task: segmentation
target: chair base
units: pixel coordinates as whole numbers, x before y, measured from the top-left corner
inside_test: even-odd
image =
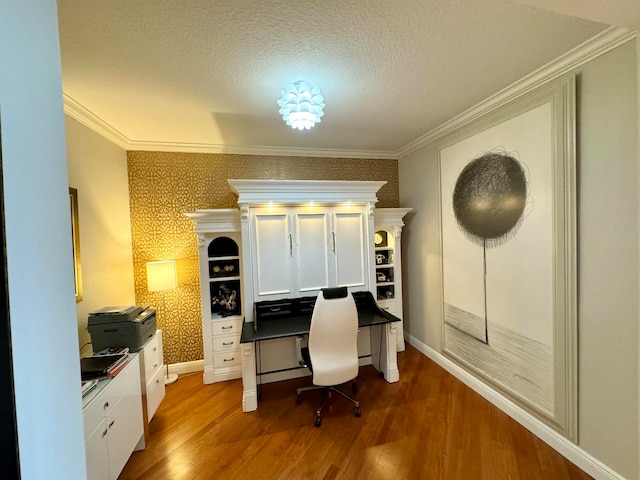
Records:
[[[331,398],[332,391],[351,401],[354,405],[354,414],[357,418],[361,416],[361,412],[358,400],[337,388],[337,386],[313,386],[301,387],[297,389],[296,402],[298,405],[302,401],[301,396],[302,392],[317,390],[322,390],[321,404],[316,410],[315,427],[320,427],[322,420],[322,409],[325,404],[326,397]],[[355,381],[351,381],[353,393],[357,392],[357,386]]]

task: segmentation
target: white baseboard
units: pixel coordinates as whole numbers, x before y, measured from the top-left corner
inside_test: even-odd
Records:
[[[184,362],[172,364],[169,364],[169,373],[184,374],[204,371],[204,360],[198,360],[196,361]]]
[[[597,480],[625,480],[623,477],[551,428],[507,398],[441,354],[419,341],[413,336],[407,335],[408,341],[411,345],[487,400],[527,429],[563,456]]]

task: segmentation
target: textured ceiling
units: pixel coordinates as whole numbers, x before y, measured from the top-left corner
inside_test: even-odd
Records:
[[[369,153],[372,157],[396,154],[400,149],[431,130],[606,29],[609,25],[530,7],[545,0],[325,0],[321,1],[199,0],[58,0],[63,81],[66,102],[91,120],[116,132],[123,144],[147,145],[150,149],[177,149],[234,151],[281,149],[335,150],[345,155]],[[301,79],[319,86],[325,98],[325,117],[312,131],[296,132],[283,122],[276,103],[282,86]]]

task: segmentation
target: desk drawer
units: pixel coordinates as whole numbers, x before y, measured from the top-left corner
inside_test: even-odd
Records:
[[[241,333],[242,323],[242,317],[230,317],[227,319],[215,320],[211,322],[212,328],[212,336],[214,337],[222,335],[239,334]]]
[[[214,353],[221,353],[231,351],[238,350],[240,345],[240,333],[235,335],[217,336],[213,338],[213,349]]]
[[[219,353],[214,353],[214,361],[213,363],[214,369],[223,368],[237,367],[241,367],[241,358],[240,351],[239,349],[227,352]]]
[[[161,366],[161,360],[162,354],[160,344],[160,335],[155,335],[153,339],[144,347],[144,357],[145,379],[148,381],[156,372]]]
[[[147,416],[149,423],[155,413],[165,395],[165,382],[163,369],[156,370],[156,372],[146,385]]]

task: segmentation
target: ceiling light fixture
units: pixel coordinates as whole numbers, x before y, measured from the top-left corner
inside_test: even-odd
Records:
[[[320,122],[323,115],[324,102],[318,86],[311,88],[308,82],[300,81],[293,84],[288,84],[281,92],[282,98],[277,102],[280,107],[279,113],[283,115],[283,120],[294,129],[303,130],[310,130],[315,124]]]

